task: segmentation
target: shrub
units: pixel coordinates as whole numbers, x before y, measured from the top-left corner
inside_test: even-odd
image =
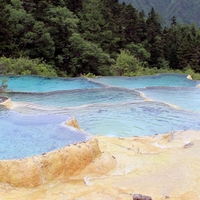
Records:
[[[0,73],[3,74],[25,75],[32,75],[51,76],[57,76],[56,72],[53,68],[53,67],[47,64],[39,59],[30,59],[22,57],[18,58],[7,58],[3,56],[3,57],[0,58]]]
[[[189,64],[185,69],[184,73],[191,76],[192,78],[192,79],[196,80],[200,80],[200,74],[199,73],[195,73],[194,71],[190,66]]]
[[[95,78],[97,76],[95,75],[94,74],[89,72],[89,73],[81,75],[84,77],[89,78]]]
[[[143,63],[139,61],[140,60],[133,56],[129,50],[121,50],[120,53],[117,58],[115,64],[111,66],[111,70],[113,74],[113,75],[122,76],[122,75],[125,76],[136,75],[138,70],[142,70],[143,68]]]

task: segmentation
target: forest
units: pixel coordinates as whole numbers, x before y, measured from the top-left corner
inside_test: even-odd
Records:
[[[200,29],[193,23],[189,25],[177,23],[175,15],[172,17],[170,25],[166,27],[161,26],[159,14],[155,12],[153,7],[146,17],[143,11],[139,11],[129,4],[120,3],[116,0],[9,0],[0,0],[0,74],[24,74],[51,76],[62,76],[75,77],[84,75],[93,76],[130,76],[143,75],[164,72],[174,72],[196,74],[200,74]]]

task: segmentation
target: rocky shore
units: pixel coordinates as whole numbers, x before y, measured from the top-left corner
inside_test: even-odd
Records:
[[[196,200],[200,198],[200,131],[187,130],[189,131],[176,131],[168,133],[164,135],[157,135],[146,137],[141,137],[119,138],[99,136],[92,139],[98,142],[97,148],[99,149],[93,158],[88,151],[88,160],[81,155],[86,151],[83,147],[78,156],[74,153],[74,159],[76,159],[77,166],[71,165],[66,166],[66,171],[71,170],[70,176],[66,176],[65,173],[60,173],[59,176],[55,176],[55,171],[51,179],[35,187],[27,187],[29,186],[18,187],[4,182],[0,183],[0,199],[5,200],[14,200],[18,199],[33,200],[95,200],[132,200],[134,194],[140,194],[149,196],[154,200],[162,200],[166,199],[173,200]],[[56,160],[52,161],[51,166],[58,164]],[[80,168],[72,173],[72,168]],[[28,173],[25,165],[23,169]],[[49,168],[49,173],[52,173],[51,168]],[[83,163],[87,163],[83,168]],[[72,147],[75,149],[80,147]],[[4,176],[8,176],[5,172]]]

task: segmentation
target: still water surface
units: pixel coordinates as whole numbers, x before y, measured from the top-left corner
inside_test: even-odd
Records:
[[[196,87],[200,82],[187,79],[185,75],[169,74],[162,74],[164,75],[137,77],[102,77],[89,79],[83,78],[49,78],[34,76],[13,76],[7,77],[8,90],[0,95],[9,96],[14,103],[15,109],[11,110],[1,108],[0,113],[0,133],[3,140],[0,147],[0,159],[13,158],[19,158],[38,154],[56,149],[66,145],[86,140],[90,137],[88,134],[69,127],[62,124],[74,115],[78,121],[81,128],[92,135],[104,135],[121,137],[151,135],[177,130],[189,129],[200,130],[200,88]],[[30,152],[25,150],[29,146]],[[18,152],[19,144],[22,146]]]

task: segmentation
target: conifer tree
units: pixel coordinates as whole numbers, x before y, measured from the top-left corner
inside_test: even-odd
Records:
[[[177,56],[177,50],[179,46],[179,39],[178,41],[179,35],[178,37],[179,32],[178,30],[175,16],[173,16],[171,20],[171,24],[170,27],[167,28],[167,27],[164,28],[162,36],[163,46],[163,55],[165,59],[169,62],[169,67],[173,69],[178,69],[179,64],[179,60]]]
[[[138,14],[135,8],[133,8],[130,4],[128,5],[124,8],[124,21],[125,33],[126,43],[135,42],[136,42],[137,38],[137,26],[138,18]]]
[[[12,41],[13,31],[14,33],[13,23],[10,19],[10,12],[7,5],[8,5],[7,1],[3,0],[0,0],[0,56],[4,55],[7,56],[11,55],[13,50],[15,49],[15,46]]]
[[[148,18],[146,22],[147,28],[147,39],[148,43],[147,45],[147,49],[150,53],[151,54],[149,62],[149,65],[153,67],[159,67],[158,64],[159,63],[158,58],[163,58],[163,53],[161,35],[162,29],[160,24],[158,20],[158,17],[154,10],[154,8],[152,8],[150,13],[148,14]]]
[[[101,12],[102,8],[102,4],[100,0],[84,0],[83,3],[83,8],[81,13],[80,14],[80,22],[81,28],[80,30],[83,36],[86,40],[100,44],[101,40],[100,33],[103,32],[103,28],[105,25],[105,20],[103,15]]]
[[[144,43],[146,39],[147,35],[147,28],[145,20],[145,15],[143,11],[139,12],[139,14],[137,24],[137,43]]]

